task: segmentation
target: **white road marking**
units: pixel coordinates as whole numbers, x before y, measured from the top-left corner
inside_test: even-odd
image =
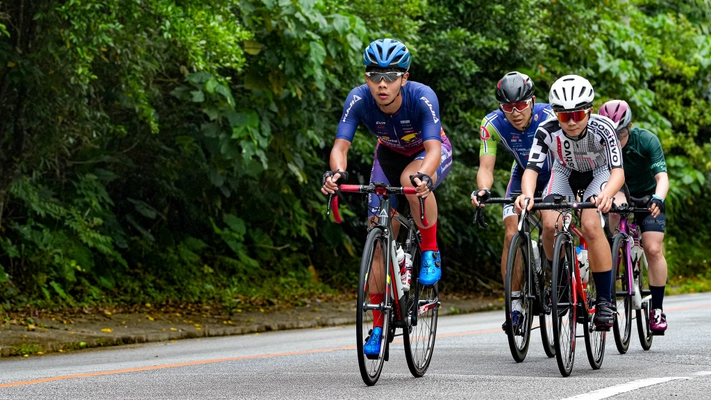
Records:
[[[651,386],[670,381],[682,379],[688,380],[693,378],[685,377],[662,377],[660,378],[647,378],[605,388],[567,398],[566,400],[594,400],[603,399],[627,392],[639,389],[644,387]]]

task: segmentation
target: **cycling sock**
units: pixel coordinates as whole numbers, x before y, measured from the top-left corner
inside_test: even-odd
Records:
[[[373,310],[373,321],[374,319],[373,327],[381,327],[382,329],[383,323],[383,319],[382,312],[378,310]],[[381,304],[384,300],[384,293],[376,293],[374,294],[370,294],[370,304]]]
[[[665,286],[653,286],[649,285],[650,289],[652,298],[652,309],[663,309],[663,303],[665,288]]]
[[[611,302],[611,294],[612,274],[612,270],[604,272],[593,272],[593,276],[597,293],[597,299],[603,299]]]
[[[427,228],[422,228],[418,226],[418,229],[421,235],[422,240],[421,247],[420,245],[422,251],[427,251],[429,250],[434,251],[438,251],[437,240],[436,236],[437,230],[437,221],[431,227]]]

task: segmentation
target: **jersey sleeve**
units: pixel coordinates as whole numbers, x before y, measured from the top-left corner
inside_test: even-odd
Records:
[[[491,114],[489,114],[482,119],[480,127],[480,151],[479,156],[488,155],[496,156],[497,144],[500,140],[500,135],[493,122],[493,118]]]
[[[422,123],[421,128],[423,141],[432,140],[442,141],[441,136],[442,127],[441,126],[439,105],[437,96],[431,88],[425,86],[422,91],[420,98],[417,101],[417,109],[422,119]]]
[[[354,88],[347,97],[345,101],[342,115],[337,128],[336,139],[344,139],[352,142],[361,119],[362,110],[365,104],[365,100],[360,92],[359,88]]]
[[[536,132],[529,155],[528,163],[525,169],[531,169],[539,173],[547,161],[550,146],[551,136],[546,129],[545,124],[540,126]]]
[[[647,142],[645,148],[649,153],[644,155],[647,156],[651,163],[651,168],[654,175],[664,172],[665,174],[667,171],[667,167],[663,150],[660,142],[657,136],[649,132],[647,136]]]

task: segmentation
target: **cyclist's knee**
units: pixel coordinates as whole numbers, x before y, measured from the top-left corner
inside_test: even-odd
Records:
[[[664,257],[663,256],[663,247],[661,243],[651,242],[644,244],[644,251],[648,258],[652,258],[656,259]]]
[[[504,245],[507,246],[511,241],[513,237],[517,231],[515,230],[509,230],[507,229],[505,233],[504,241]]]
[[[544,235],[552,235],[555,231],[556,223],[556,219],[544,218],[542,222],[543,222]]]

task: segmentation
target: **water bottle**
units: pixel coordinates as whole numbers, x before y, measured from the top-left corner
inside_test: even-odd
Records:
[[[531,243],[533,254],[533,264],[535,272],[540,275],[542,273],[541,266],[541,262],[540,258],[538,245],[536,241],[536,240],[531,239]]]
[[[403,291],[410,291],[412,265],[411,256],[409,253],[405,253],[403,249],[399,243],[397,243],[396,248],[397,263],[400,268],[400,272],[402,287]]]
[[[578,264],[580,272],[581,281],[584,285],[588,282],[589,272],[589,267],[587,250],[580,244],[576,249]]]

